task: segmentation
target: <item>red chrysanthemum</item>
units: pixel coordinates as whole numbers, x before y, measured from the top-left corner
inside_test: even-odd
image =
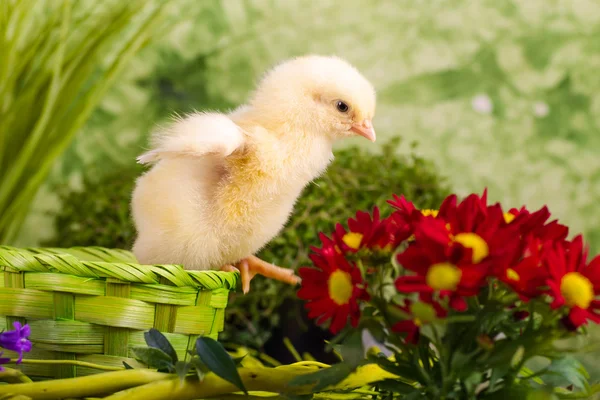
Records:
[[[316,249],[310,257],[316,268],[304,267],[299,269],[299,274],[302,279],[302,285],[298,293],[299,298],[307,301],[305,305],[308,311],[309,318],[316,318],[317,324],[322,324],[331,319],[330,330],[334,334],[339,332],[347,323],[349,318],[352,326],[357,327],[360,315],[359,300],[368,300],[368,294],[359,268],[345,259],[343,255],[336,251],[333,245],[329,244],[320,249]],[[322,234],[322,240],[327,237]]]
[[[566,239],[569,231],[567,226],[558,223],[558,219],[547,222],[551,215],[546,205],[532,213],[524,206],[520,210],[514,209],[509,210],[509,214],[513,216],[508,222],[512,224],[519,225],[519,231],[522,236],[532,236],[543,241],[561,241]]]
[[[595,257],[591,262],[587,263],[588,251],[583,249],[583,238],[579,235],[570,242],[556,242],[545,254],[545,263],[549,276],[546,282],[553,300],[551,307],[555,309],[564,306],[569,309],[567,320],[574,329],[586,323],[588,319],[600,324],[600,301],[595,299],[600,293],[600,256]]]
[[[381,220],[379,209],[375,206],[372,217],[369,213],[362,211],[358,211],[355,218],[348,219],[348,231],[339,222],[335,228],[333,239],[339,250],[344,253],[353,253],[365,248],[376,250],[384,250],[391,251],[396,247],[400,241],[397,237],[391,218]]]
[[[483,260],[487,255],[487,245],[480,240],[470,236],[462,236],[469,247],[454,240],[446,228],[444,221],[428,217],[417,224],[415,232],[415,243],[397,256],[397,260],[405,269],[415,272],[415,275],[407,275],[397,278],[395,285],[400,292],[416,292],[427,294],[437,292],[443,297],[450,296],[450,306],[460,311],[466,309],[466,303],[461,296],[469,296],[477,294],[488,272],[489,264]]]
[[[542,265],[543,255],[547,247],[551,242],[544,243],[539,239],[531,236],[523,240],[522,247],[524,250],[517,261],[507,267],[499,270],[502,272],[496,273],[497,278],[509,286],[519,295],[520,299],[526,302],[541,295],[545,292],[546,281],[548,277],[547,269]]]
[[[402,253],[397,256],[397,260],[403,267],[416,273],[416,275],[398,277],[396,284],[398,291],[428,293],[438,292],[442,297],[449,296],[451,307],[463,311],[467,306],[462,296],[472,296],[477,294],[491,272],[496,269],[503,270],[519,248],[515,243],[516,227],[508,227],[500,205],[487,206],[485,191],[483,196],[471,195],[458,204],[454,195],[448,197],[444,200],[437,216],[413,216],[415,242]]]
[[[428,209],[418,210],[413,203],[407,200],[403,195],[399,196],[393,194],[393,200],[388,201],[389,204],[396,209],[390,217],[391,224],[395,232],[395,236],[399,242],[409,239],[414,239],[414,234],[415,224],[423,217],[430,216],[436,218],[438,214],[438,210]]]

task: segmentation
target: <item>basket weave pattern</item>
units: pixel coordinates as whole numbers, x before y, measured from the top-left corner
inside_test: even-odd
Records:
[[[185,359],[187,350],[192,348],[198,334],[215,338],[223,328],[224,312],[230,291],[236,288],[238,277],[235,273],[216,271],[187,271],[176,265],[140,265],[131,252],[96,247],[28,249],[0,246],[0,294],[0,329],[10,329],[15,320],[31,325],[33,348],[26,358],[48,360],[57,359],[78,360],[108,366],[122,366],[122,361],[141,368],[133,358],[132,347],[145,345],[143,332],[153,327],[163,332],[171,342],[181,359]],[[32,365],[22,364],[19,368],[29,376],[43,379],[82,376],[100,372],[79,366]]]

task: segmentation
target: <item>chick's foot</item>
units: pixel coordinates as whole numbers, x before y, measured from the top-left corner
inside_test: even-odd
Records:
[[[229,272],[240,272],[237,268],[232,265],[225,265],[220,268],[220,271]]]
[[[239,262],[238,267],[241,275],[243,292],[247,294],[250,288],[250,282],[255,275],[259,274],[269,278],[284,282],[293,285],[300,283],[301,279],[296,275],[292,269],[282,268],[264,261],[255,256],[249,256]]]

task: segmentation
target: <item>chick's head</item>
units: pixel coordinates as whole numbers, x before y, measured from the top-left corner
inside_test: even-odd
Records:
[[[375,142],[376,135],[371,121],[375,114],[376,100],[375,90],[369,81],[355,68],[347,62],[337,57],[331,57],[311,55],[293,59],[278,65],[267,73],[259,84],[251,100],[251,105],[263,115],[268,115],[273,124],[286,127],[285,132],[300,132],[304,134],[325,135],[332,140],[358,135]]]

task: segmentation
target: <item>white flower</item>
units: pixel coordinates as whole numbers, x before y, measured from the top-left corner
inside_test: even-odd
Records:
[[[479,94],[473,98],[471,103],[474,110],[482,114],[490,114],[493,110],[493,104],[489,96],[485,94]]]
[[[542,118],[548,115],[550,110],[548,104],[544,102],[536,102],[533,107],[533,111],[535,116],[541,118]]]

